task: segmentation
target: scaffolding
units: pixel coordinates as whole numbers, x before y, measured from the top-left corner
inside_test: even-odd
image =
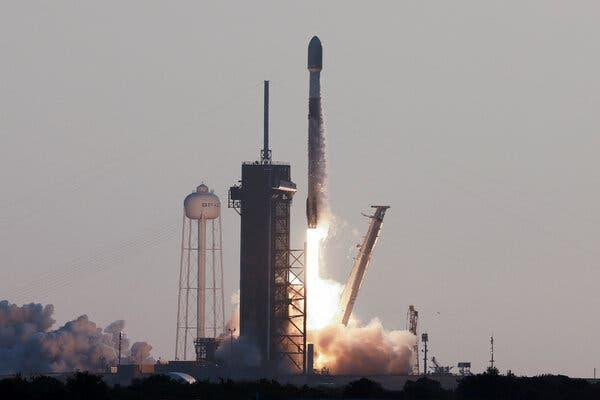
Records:
[[[274,287],[274,298],[272,315],[275,321],[272,340],[273,346],[272,353],[275,364],[278,369],[295,373],[305,372],[306,356],[306,298],[304,249],[291,249],[282,254],[282,258],[289,261],[285,268],[282,261],[281,268],[275,269],[275,278],[277,283]]]

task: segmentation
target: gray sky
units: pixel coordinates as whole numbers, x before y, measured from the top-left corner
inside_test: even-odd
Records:
[[[339,220],[337,241],[327,250],[330,276],[343,280],[367,222],[360,214],[372,203],[392,205],[355,311],[363,321],[379,316],[387,328],[404,328],[407,305],[415,304],[421,315],[421,328],[429,332],[431,353],[443,362],[472,361],[476,371],[487,365],[490,333],[495,334],[499,369],[530,374],[550,372],[590,377],[594,366],[600,367],[598,270],[600,226],[599,112],[600,97],[599,2],[513,1],[364,2],[362,7],[346,2],[96,2],[40,2],[4,1],[0,7],[0,183],[3,188],[0,203],[0,296],[16,302],[32,301],[55,304],[59,323],[83,313],[104,326],[115,319],[126,318],[130,337],[151,342],[157,356],[173,357],[181,208],[183,197],[203,180],[225,200],[227,188],[240,178],[240,161],[257,159],[261,137],[262,79],[271,79],[271,128],[274,159],[289,161],[300,192],[293,211],[293,242],[301,246],[305,227],[307,99],[306,46],[311,35],[319,34],[324,46],[323,90],[328,140],[332,210]],[[224,209],[225,268],[227,296],[238,287],[239,219],[235,211]]]

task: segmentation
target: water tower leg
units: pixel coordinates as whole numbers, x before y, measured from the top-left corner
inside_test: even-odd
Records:
[[[212,297],[211,301],[212,309],[212,337],[215,338],[217,337],[217,313],[216,290],[217,285],[216,280],[216,241],[215,222],[214,218],[211,222],[211,233],[212,241],[211,250],[212,264],[211,262],[212,270]]]
[[[202,218],[198,220],[198,263],[197,296],[197,325],[196,337],[200,338],[205,336],[205,308],[206,296],[205,292],[206,284],[206,219]]]
[[[184,285],[183,277],[184,269],[185,240],[185,235],[186,217],[184,211],[182,225],[181,244],[180,265],[179,276],[178,293],[177,316],[176,334],[175,353],[175,360],[179,360],[179,348],[181,336],[181,329],[183,321],[181,321],[182,313],[181,315],[182,292]],[[184,337],[186,333],[184,329],[182,337],[183,335]]]

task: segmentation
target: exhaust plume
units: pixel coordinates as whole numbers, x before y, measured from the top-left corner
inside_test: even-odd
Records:
[[[341,324],[331,325],[319,330],[310,333],[310,339],[315,345],[317,353],[315,359],[315,365],[316,369],[327,368],[332,373],[336,374],[365,375],[390,374],[406,374],[412,371],[412,349],[416,341],[416,337],[408,331],[386,331],[378,319],[374,319],[367,326],[345,326]]]
[[[52,318],[54,308],[52,304],[44,305],[32,303],[18,306],[3,299],[0,303],[0,374],[6,374],[22,372],[28,373],[65,372],[77,370],[92,371],[99,371],[116,364],[118,356],[119,336],[125,325],[124,321],[120,320],[112,323],[103,330],[85,315],[69,321],[57,329],[50,330],[56,321]],[[130,348],[128,338],[123,334],[121,342],[122,362],[153,363],[154,361],[150,356],[151,346],[145,342],[136,342]]]
[[[129,358],[131,362],[138,364],[150,364],[155,362],[151,357],[150,353],[152,349],[152,346],[146,342],[135,342],[131,347],[130,356]]]
[[[242,367],[256,367],[260,365],[261,361],[260,353],[257,347],[247,338],[240,338],[240,318],[239,295],[239,290],[231,295],[231,301],[233,308],[230,318],[225,327],[225,331],[220,337],[220,344],[216,353],[216,359],[228,366]]]

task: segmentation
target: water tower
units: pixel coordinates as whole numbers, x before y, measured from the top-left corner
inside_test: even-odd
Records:
[[[202,183],[196,190],[185,198],[182,232],[177,320],[175,360],[204,359],[211,359],[216,347],[216,340],[225,330],[222,255],[222,239],[220,209],[220,199]]]

